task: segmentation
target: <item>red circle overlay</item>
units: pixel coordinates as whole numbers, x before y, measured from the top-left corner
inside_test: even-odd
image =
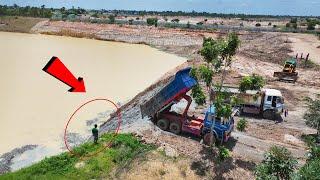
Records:
[[[76,113],[82,108],[86,105],[93,102],[98,101],[107,101],[105,102],[110,103],[116,108],[116,112],[118,117],[118,124],[112,139],[111,138],[110,142],[98,151],[93,154],[85,156],[88,157],[93,156],[101,152],[107,148],[108,147],[110,147],[111,143],[114,138],[118,133],[120,128],[121,122],[121,115],[119,107],[112,101],[108,99],[101,98],[97,98],[97,99],[90,100],[83,104],[75,110],[69,119],[64,129],[64,143],[67,149],[70,153],[79,157],[82,156],[78,154],[72,151],[72,150],[68,144],[67,141],[67,129],[69,125],[69,124],[73,118]]]

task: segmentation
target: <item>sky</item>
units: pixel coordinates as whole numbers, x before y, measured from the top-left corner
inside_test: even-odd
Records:
[[[88,9],[106,9],[111,10],[115,9],[136,10],[149,10],[164,11],[168,10],[175,11],[190,11],[194,10],[200,12],[231,13],[257,14],[272,15],[290,15],[313,16],[320,16],[320,0],[0,0],[0,5],[10,5],[17,4],[21,6],[40,6],[44,4],[47,7],[53,7],[57,8],[64,7],[70,8],[73,6]]]

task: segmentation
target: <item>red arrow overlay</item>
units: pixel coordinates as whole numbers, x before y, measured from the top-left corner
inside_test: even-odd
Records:
[[[60,60],[59,58],[53,56],[43,69],[43,71],[44,71],[61,81],[71,87],[72,88],[68,91],[71,92],[86,92],[84,83],[83,78],[79,77],[77,80],[75,77],[68,69]]]

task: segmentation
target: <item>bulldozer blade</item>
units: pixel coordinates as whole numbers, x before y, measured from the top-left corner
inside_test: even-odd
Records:
[[[276,77],[281,81],[292,82],[296,82],[298,78],[298,74],[297,72],[293,73],[278,72],[274,72],[274,77]]]

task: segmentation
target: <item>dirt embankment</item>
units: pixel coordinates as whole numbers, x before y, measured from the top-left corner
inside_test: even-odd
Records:
[[[29,33],[32,28],[40,22],[47,20],[48,19],[42,18],[23,17],[19,16],[0,16],[0,31],[17,32],[25,33]]]

